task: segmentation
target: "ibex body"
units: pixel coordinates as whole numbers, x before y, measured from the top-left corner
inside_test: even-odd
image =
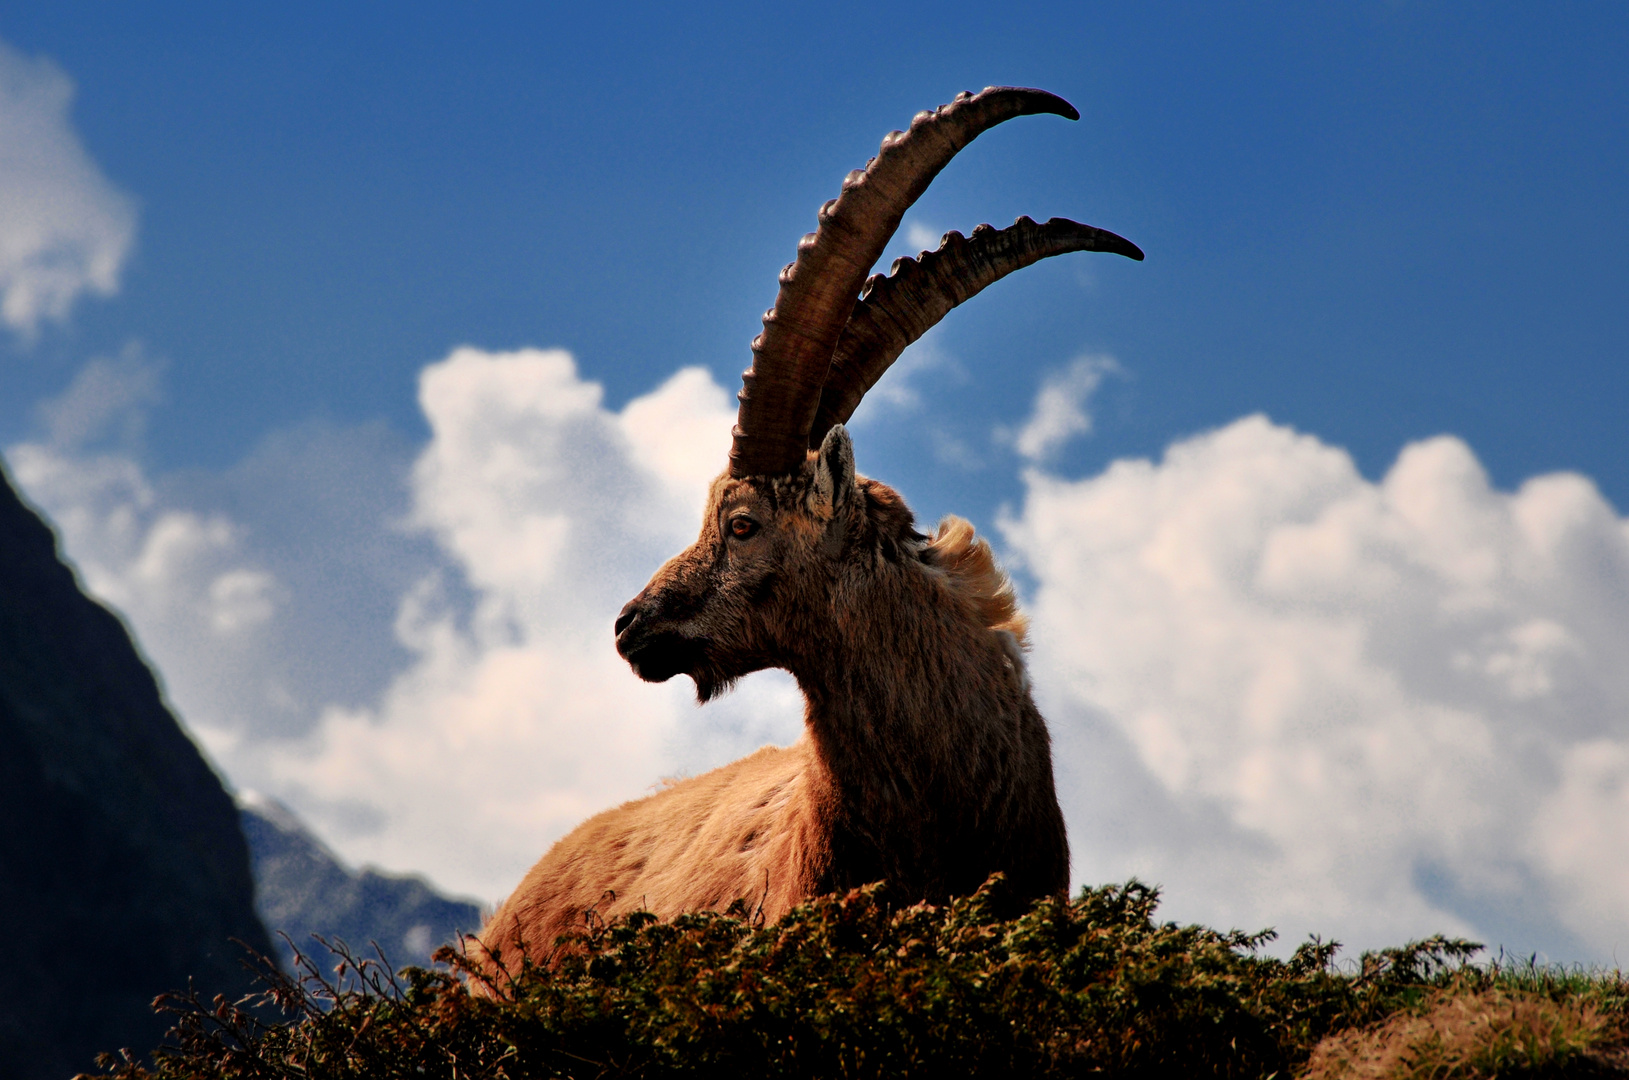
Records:
[[[841,197],[820,209],[820,230],[802,241],[746,372],[729,468],[713,483],[699,539],[662,568],[616,620],[617,648],[640,677],[654,682],[689,674],[704,702],[750,672],[776,666],[791,671],[806,698],[805,737],[790,748],[766,748],[744,759],[596,816],[553,846],[481,932],[479,946],[512,959],[522,947],[537,959],[591,907],[603,915],[641,906],[664,916],[743,900],[772,920],[810,896],[878,880],[901,903],[969,893],[994,871],[1004,871],[1015,903],[1067,889],[1069,850],[1053,782],[1048,731],[1030,696],[1023,655],[1025,624],[988,547],[963,520],[948,518],[932,539],[918,532],[903,499],[887,485],[857,475],[844,420],[899,353],[957,304],[1014,269],[1065,251],[1104,250],[1142,258],[1135,246],[1112,234],[1061,219],[948,235],[938,251],[896,263],[891,276],[864,280],[909,206],[956,151],[989,126],[1025,113],[1077,114],[1065,101],[1040,91],[993,87],[916,118],[909,133],[892,133],[865,171],[850,174]]]

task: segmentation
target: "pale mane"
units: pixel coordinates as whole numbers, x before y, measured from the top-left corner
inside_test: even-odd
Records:
[[[986,541],[976,536],[973,524],[958,516],[950,515],[941,520],[934,535],[922,550],[922,561],[946,573],[949,586],[977,613],[981,623],[993,631],[1010,635],[1017,650],[1028,649],[1028,620],[1019,609],[1016,594],[1009,579],[997,563],[992,549]],[[1022,655],[1013,658],[1021,663]]]

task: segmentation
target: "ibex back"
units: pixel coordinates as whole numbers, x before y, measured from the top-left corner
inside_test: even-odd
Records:
[[[712,485],[698,541],[664,565],[616,619],[616,646],[640,677],[653,682],[688,674],[705,702],[747,673],[774,666],[790,671],[806,697],[805,737],[789,748],[771,748],[594,817],[554,845],[482,930],[478,947],[512,962],[523,949],[538,961],[594,907],[602,916],[642,906],[662,916],[745,901],[772,921],[810,896],[879,880],[898,902],[936,901],[975,890],[992,872],[1003,871],[1014,904],[1067,889],[1069,850],[1053,779],[1048,731],[1031,698],[1024,661],[1025,623],[990,549],[964,520],[948,518],[931,538],[916,531],[912,514],[893,488],[855,474],[851,441],[842,424],[894,359],[957,304],[1006,274],[1048,256],[1087,249],[1143,258],[1136,246],[1111,233],[1063,219],[947,234],[938,250],[896,262],[889,276],[865,279],[910,206],[955,153],[988,127],[1026,113],[1079,114],[1062,99],[1036,89],[990,88],[914,118],[910,131],[887,135],[877,158],[845,179],[842,195],[820,209],[818,231],[804,237],[752,349],[727,469]]]

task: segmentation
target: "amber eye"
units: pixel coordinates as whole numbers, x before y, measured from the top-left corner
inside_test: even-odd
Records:
[[[748,539],[758,531],[758,523],[749,517],[743,516],[736,516],[729,520],[729,529],[734,539]]]

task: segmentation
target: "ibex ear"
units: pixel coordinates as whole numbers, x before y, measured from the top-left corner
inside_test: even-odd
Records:
[[[856,485],[852,443],[843,425],[837,424],[827,431],[817,455],[814,488],[817,499],[831,513],[851,497]]]

